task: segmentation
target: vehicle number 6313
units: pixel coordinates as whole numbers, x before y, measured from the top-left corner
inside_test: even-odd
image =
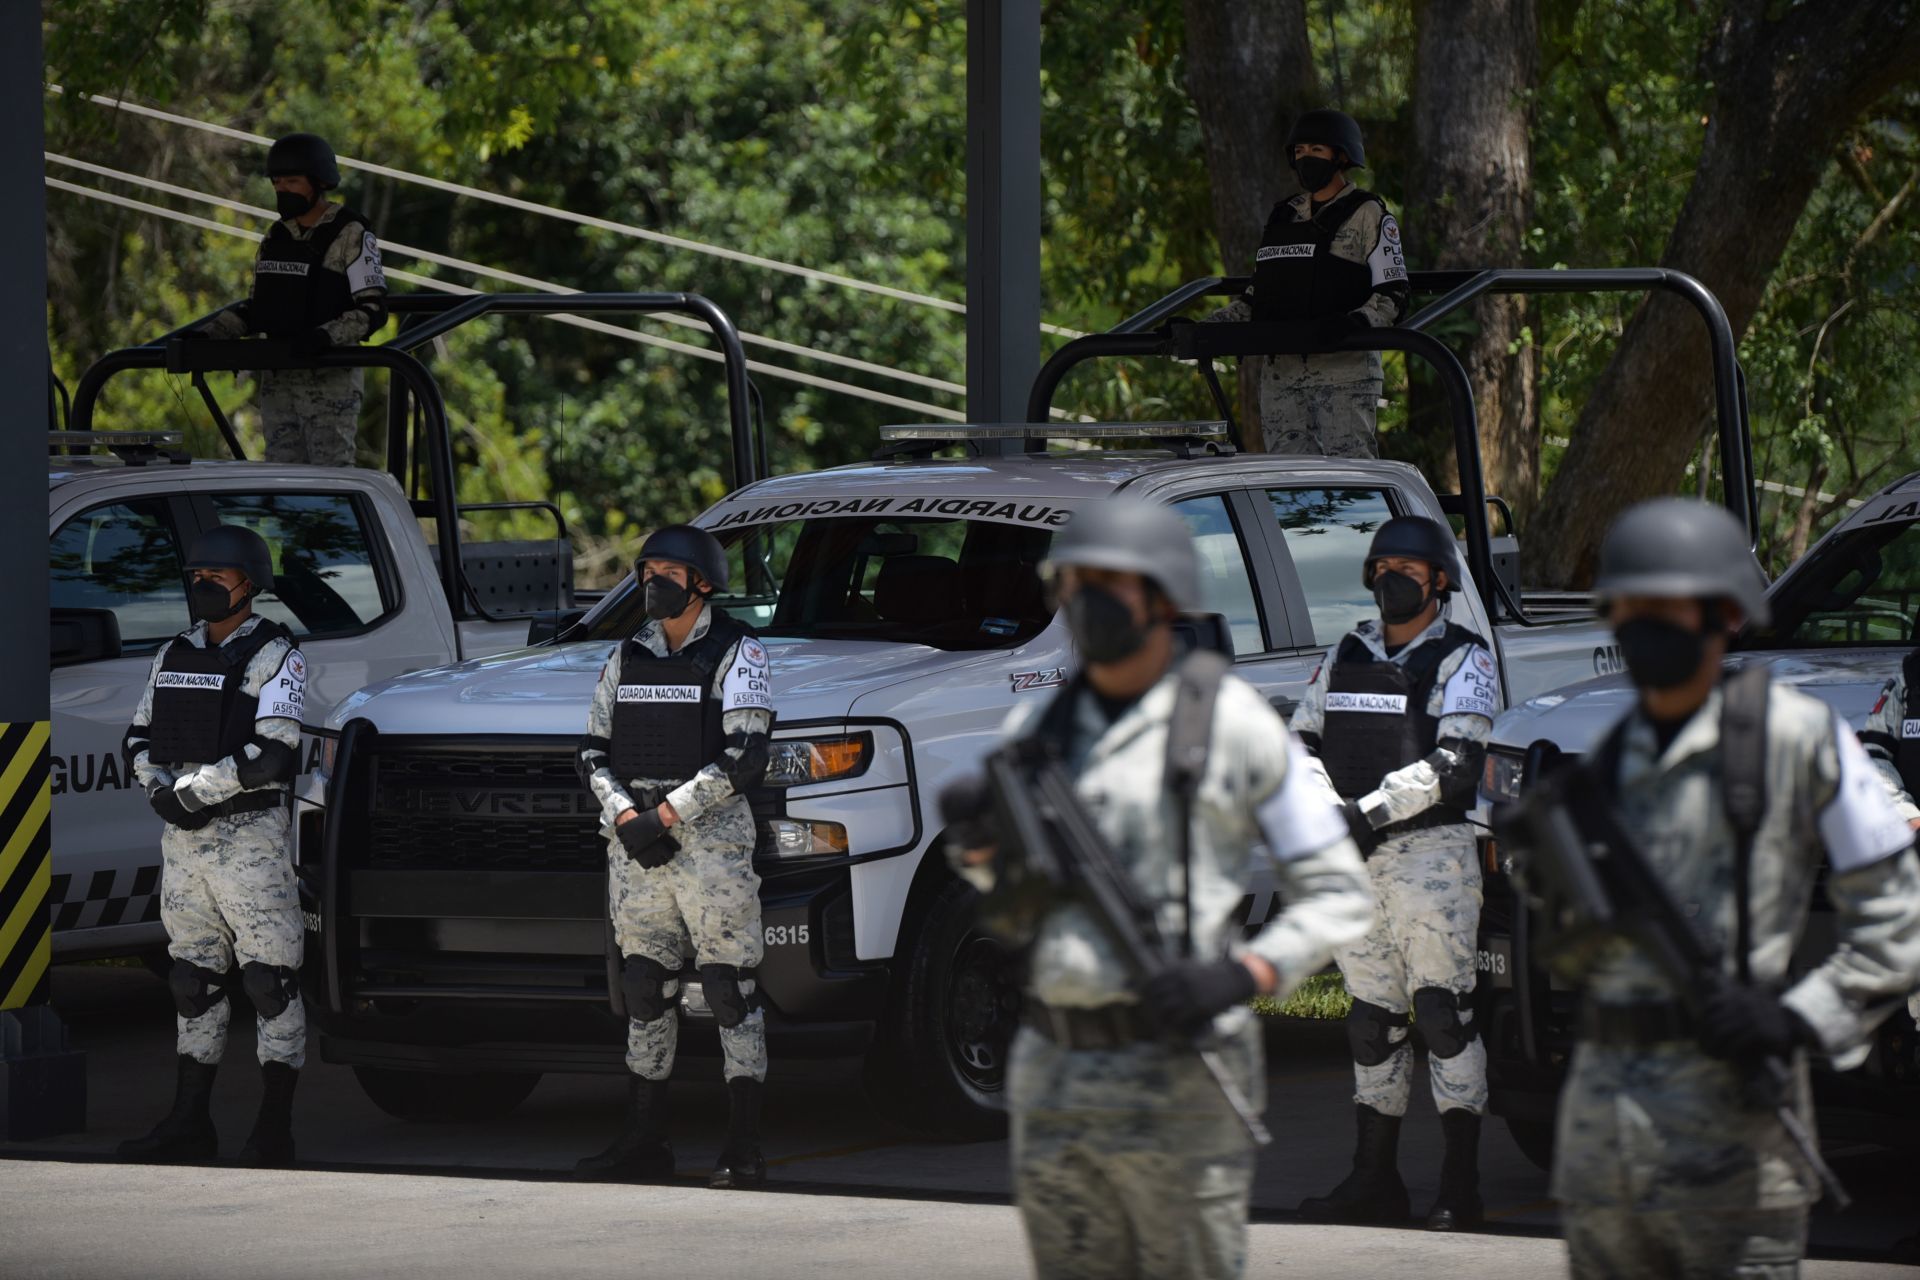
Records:
[[[1477,954],[1478,967],[1480,971],[1497,976],[1506,975],[1508,966],[1508,957],[1501,951],[1479,950]]]
[[[810,927],[805,924],[797,925],[765,925],[764,940],[766,946],[792,944],[807,944],[810,939]]]

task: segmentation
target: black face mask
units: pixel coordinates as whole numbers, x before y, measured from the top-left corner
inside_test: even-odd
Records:
[[[644,585],[644,601],[645,613],[649,618],[662,621],[679,617],[695,599],[692,590],[667,577],[656,576],[648,579]]]
[[[1384,622],[1395,625],[1410,622],[1424,610],[1430,599],[1426,585],[1404,574],[1392,571],[1382,571],[1375,574],[1372,590]]]
[[[191,584],[189,591],[190,616],[196,621],[214,624],[227,620],[244,607],[251,598],[251,594],[243,595],[237,603],[231,599],[230,589],[215,580],[200,580]]]
[[[1137,652],[1146,641],[1146,629],[1135,622],[1131,609],[1114,595],[1098,587],[1082,586],[1064,605],[1069,631],[1075,647],[1084,661],[1090,664],[1104,664],[1120,661]]]
[[[1317,192],[1329,184],[1339,171],[1334,160],[1311,156],[1302,156],[1293,161],[1293,167],[1305,190],[1310,193]]]
[[[1703,634],[1660,619],[1641,618],[1617,626],[1614,633],[1629,675],[1637,686],[1658,690],[1679,687],[1697,674],[1704,660],[1705,638]]]
[[[282,219],[298,218],[311,210],[317,201],[317,197],[289,191],[276,191],[275,196],[276,210]]]

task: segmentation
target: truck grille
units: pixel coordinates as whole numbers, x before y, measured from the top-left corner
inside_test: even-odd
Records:
[[[605,866],[606,846],[598,834],[599,807],[576,775],[571,747],[528,744],[509,753],[378,750],[365,848],[366,866],[384,869],[464,869],[494,871],[597,871]]]

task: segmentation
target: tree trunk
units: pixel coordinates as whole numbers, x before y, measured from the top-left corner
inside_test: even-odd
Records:
[[[1203,131],[1218,241],[1226,275],[1250,273],[1267,216],[1275,202],[1300,191],[1282,146],[1296,114],[1319,104],[1319,88],[1307,35],[1305,0],[1274,0],[1252,4],[1224,4],[1217,0],[1183,0],[1185,20],[1186,87],[1196,106]],[[1243,441],[1249,448],[1260,448],[1257,359],[1242,360],[1238,387]]]
[[[1521,265],[1531,213],[1531,113],[1539,61],[1536,0],[1428,0],[1416,10],[1417,49],[1413,107],[1414,141],[1404,231],[1408,262],[1425,270]],[[1473,335],[1455,346],[1473,387],[1488,492],[1505,497],[1524,519],[1538,498],[1540,449],[1537,419],[1537,354],[1526,334],[1532,308],[1523,296],[1486,296],[1472,308]],[[1443,402],[1430,395],[1415,404],[1413,449],[1437,487],[1458,489],[1457,463]]]
[[[1779,6],[1760,0],[1730,0],[1707,53],[1701,75],[1715,86],[1696,174],[1661,263],[1694,275],[1720,297],[1737,339],[1752,319],[1767,282],[1838,143],[1868,107],[1920,66],[1920,0],[1854,0],[1848,4]],[[1571,443],[1523,548],[1531,580],[1570,587],[1590,580],[1600,537],[1619,510],[1634,501],[1677,491],[1711,405],[1712,390],[1704,327],[1686,304],[1658,295],[1640,305],[1581,413]]]

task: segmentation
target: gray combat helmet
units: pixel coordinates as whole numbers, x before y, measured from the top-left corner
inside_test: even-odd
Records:
[[[1068,566],[1137,573],[1153,582],[1181,613],[1199,608],[1199,562],[1195,544],[1184,520],[1167,507],[1119,495],[1081,507],[1054,538],[1045,563],[1049,571]]]
[[[275,141],[269,149],[264,174],[269,178],[298,176],[307,178],[318,191],[336,188],[342,183],[335,154],[329,143],[318,135],[304,132],[287,135]]]
[[[1301,144],[1326,145],[1338,152],[1345,152],[1351,167],[1367,168],[1360,125],[1350,116],[1334,109],[1317,109],[1302,113],[1295,121],[1285,144],[1286,159],[1291,166],[1294,146]]]
[[[1382,558],[1395,557],[1420,560],[1445,573],[1447,581],[1441,594],[1452,594],[1460,589],[1463,575],[1460,568],[1456,541],[1447,525],[1426,517],[1409,515],[1390,518],[1375,532],[1363,565],[1363,585],[1371,591],[1374,584],[1376,561]]]
[[[655,529],[643,543],[635,563],[636,578],[644,578],[643,567],[647,560],[661,560],[680,564],[694,570],[718,593],[725,593],[729,584],[729,566],[726,552],[715,536],[706,530],[690,524],[674,524]]]
[[[1638,504],[1619,514],[1602,541],[1594,590],[1603,613],[1612,597],[1635,595],[1733,600],[1751,625],[1764,625],[1769,618],[1766,575],[1750,550],[1748,534],[1740,521],[1724,508],[1696,499],[1660,498]]]
[[[253,585],[256,593],[270,592],[275,588],[270,547],[260,535],[242,526],[221,525],[208,529],[194,540],[184,568],[189,571],[197,569],[236,569],[244,573]]]

